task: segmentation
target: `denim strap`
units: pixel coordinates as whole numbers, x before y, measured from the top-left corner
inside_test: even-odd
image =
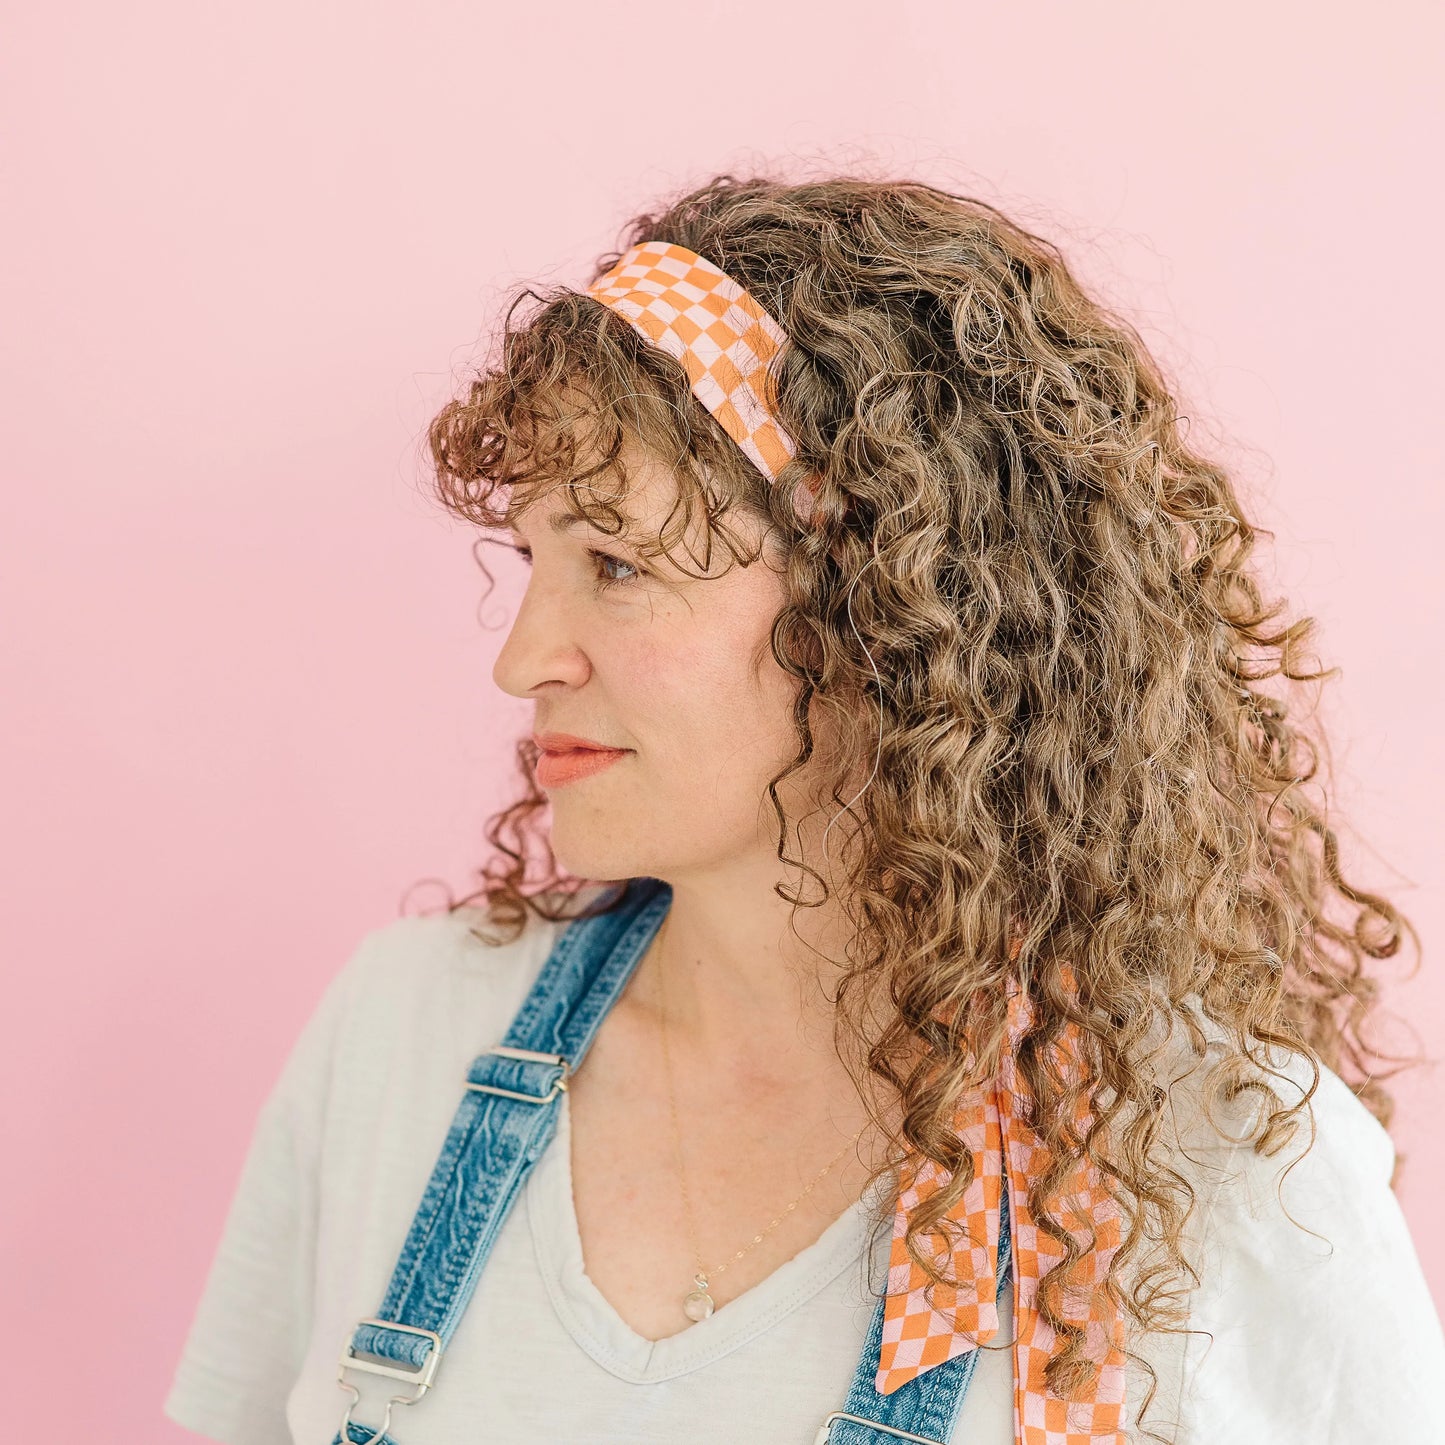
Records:
[[[409,1383],[430,1365],[435,1369],[465,1310],[506,1217],[531,1170],[554,1135],[565,1078],[581,1064],[601,1022],[622,991],[671,903],[671,888],[655,879],[631,879],[622,906],[612,912],[572,921],[561,934],[502,1042],[503,1048],[560,1057],[564,1064],[517,1058],[487,1050],[473,1061],[466,1075],[467,1086],[407,1236],[377,1318],[387,1324],[362,1322],[353,1332],[341,1362],[342,1371],[350,1367],[365,1372],[368,1364],[349,1358],[351,1351],[377,1357],[399,1372],[398,1402],[412,1403],[426,1390]],[[384,1424],[379,1430],[349,1420],[345,1424],[351,1445],[397,1445]],[[345,1445],[339,1429],[332,1445]]]
[[[934,1366],[885,1396],[876,1389],[875,1383],[885,1318],[886,1297],[878,1301],[844,1409],[829,1416],[817,1434],[814,1445],[896,1445],[899,1440],[925,1441],[930,1445],[948,1445],[960,1408],[982,1352],[977,1347]],[[1008,1199],[1006,1186],[1001,1199],[997,1286],[999,1300],[1009,1273],[1011,1246]]]

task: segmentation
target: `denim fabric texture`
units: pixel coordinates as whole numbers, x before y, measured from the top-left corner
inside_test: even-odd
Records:
[[[365,1426],[353,1421],[348,1426],[346,1440],[349,1445],[402,1445],[389,1431],[378,1435],[372,1427]],[[338,1431],[333,1440],[333,1445],[343,1445],[341,1433]]]
[[[436,1332],[444,1351],[472,1295],[504,1221],[531,1170],[556,1133],[560,1097],[553,1088],[563,1072],[558,1065],[505,1058],[489,1052],[474,1059],[466,1078],[536,1097],[537,1103],[465,1089],[403,1246],[377,1318]],[[630,879],[618,907],[610,913],[572,921],[559,937],[501,1043],[512,1048],[563,1056],[573,1072],[579,1067],[605,1015],[622,992],[671,905],[672,889],[658,879]],[[885,1303],[879,1299],[844,1409],[892,1429],[879,1431],[845,1420],[833,1421],[827,1445],[870,1445],[900,1438],[894,1430],[946,1443],[978,1359],[976,1349],[937,1366],[886,1397],[874,1389]],[[353,1351],[404,1367],[422,1368],[434,1346],[429,1339],[376,1325],[359,1324],[350,1340]],[[406,1408],[424,1408],[424,1395],[414,1407],[397,1407],[392,1423],[400,1436],[350,1421],[345,1441],[339,1428],[331,1445],[404,1445]],[[1007,1209],[1005,1205],[999,1277],[1007,1273]],[[444,1359],[439,1359],[431,1389],[445,1388]],[[405,1398],[411,1387],[399,1380],[397,1394]]]
[[[938,1442],[949,1442],[966,1392],[981,1356],[978,1348],[956,1355],[885,1396],[876,1389],[875,1380],[885,1317],[885,1300],[880,1299],[874,1312],[850,1392],[842,1408],[846,1413]],[[840,1419],[832,1423],[831,1431],[816,1445],[874,1445],[899,1438],[853,1421]],[[1000,1299],[1009,1273],[1011,1249],[1009,1209],[1006,1186],[1001,1198],[997,1280]]]

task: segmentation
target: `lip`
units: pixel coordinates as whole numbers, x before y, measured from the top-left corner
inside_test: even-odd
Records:
[[[616,748],[598,741],[575,735],[559,732],[533,733],[533,740],[543,752],[560,753],[578,750],[592,750],[606,752],[624,752],[629,750]]]
[[[561,751],[543,750],[538,758],[535,771],[538,784],[545,789],[553,789],[589,777],[606,769],[628,756],[631,750],[580,747]]]

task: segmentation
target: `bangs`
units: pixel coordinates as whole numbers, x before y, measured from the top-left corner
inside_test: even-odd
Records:
[[[498,362],[472,379],[465,397],[448,402],[430,423],[428,435],[439,496],[449,512],[485,531],[499,532],[513,525],[541,499],[562,488],[568,511],[611,536],[626,532],[641,552],[652,556],[671,552],[703,516],[705,538],[722,530],[716,523],[735,505],[767,515],[761,477],[692,392],[681,364],[640,337],[630,324],[594,299],[564,288],[543,298],[527,290],[508,311]],[[631,490],[629,460],[662,465],[676,482],[677,496],[662,527],[642,527],[626,505]],[[512,322],[519,303],[531,295],[541,307],[520,325]]]

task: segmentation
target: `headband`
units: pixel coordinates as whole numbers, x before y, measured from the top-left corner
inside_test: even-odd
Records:
[[[776,482],[797,447],[776,417],[776,397],[770,365],[789,340],[783,329],[746,290],[710,261],[685,247],[655,239],[631,247],[585,293],[625,318],[645,339],[682,363],[692,391],[754,465],[768,480]],[[818,480],[814,475],[794,488],[794,510],[800,521],[807,525]]]

